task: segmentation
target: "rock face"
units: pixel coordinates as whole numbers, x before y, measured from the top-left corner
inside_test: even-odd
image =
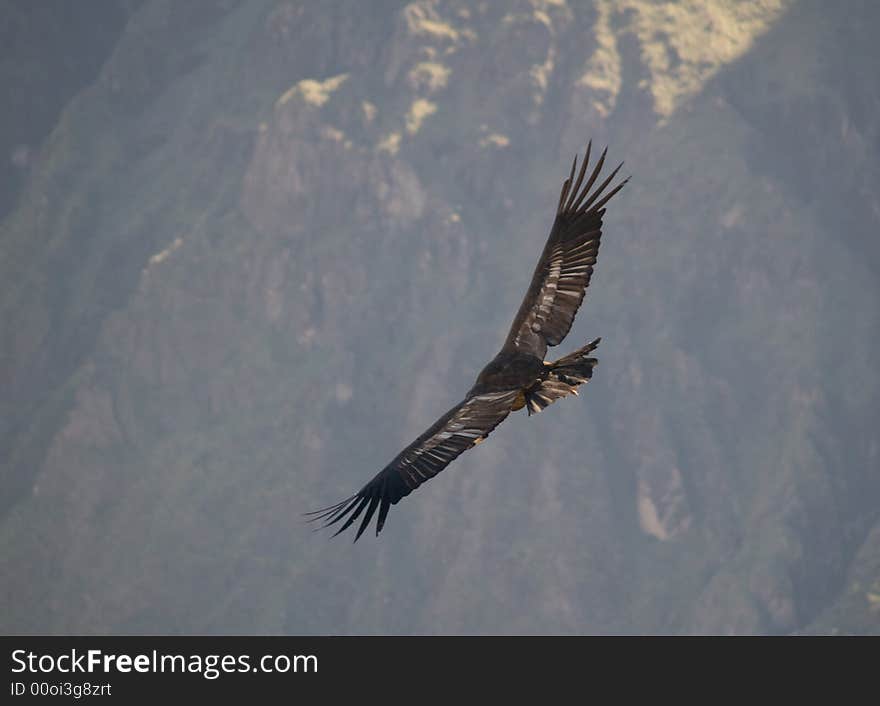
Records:
[[[146,0],[125,6],[131,14],[90,85],[70,100],[44,144],[29,151],[29,175],[0,229],[0,347],[2,480],[0,625],[6,633],[712,633],[880,632],[880,345],[880,211],[878,50],[871,31],[880,19],[875,3],[854,3],[846,14],[820,2],[653,3],[636,0],[399,3],[187,2]],[[350,494],[462,395],[500,345],[539,255],[568,162],[589,136],[626,161],[635,179],[611,204],[596,276],[563,352],[601,334],[600,366],[586,393],[530,419],[515,414],[482,445],[392,511],[381,539],[349,543],[309,533],[299,514]]]

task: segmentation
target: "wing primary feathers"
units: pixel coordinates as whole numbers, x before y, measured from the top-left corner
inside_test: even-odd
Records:
[[[568,193],[569,188],[571,184],[569,180],[567,179],[563,182],[563,186],[560,194],[559,203],[557,209],[557,214],[562,212],[564,202]]]
[[[614,169],[604,181],[598,186],[590,197],[581,207],[578,212],[579,213],[586,212],[597,198],[601,195],[604,190],[615,177],[624,163],[621,163],[618,167]]]
[[[606,146],[597,162],[591,175],[576,201],[572,206],[573,210],[583,210],[578,207],[581,202],[588,194],[599,175],[604,164],[608,147]]]
[[[361,500],[360,495],[356,495],[343,503],[344,507],[341,507],[338,511],[327,517],[325,523],[318,529],[322,529],[328,527],[337,522],[352,510]]]
[[[354,542],[358,540],[368,525],[379,503],[380,499],[378,492],[374,492],[369,504],[369,506],[363,520],[360,525],[355,537]]]
[[[562,212],[563,206],[571,188],[577,163],[577,155],[575,155],[569,176],[564,182],[557,213]]]
[[[391,504],[389,496],[385,491],[385,484],[383,484],[382,498],[377,519],[376,532],[377,537],[383,528]]]
[[[591,148],[591,139],[588,144],[583,162],[576,181],[570,192],[569,198],[564,210],[567,211],[571,210],[572,203],[577,195],[584,178],[589,161]]]
[[[333,536],[336,536],[345,530],[356,520],[366,507],[370,500],[370,496],[358,496],[359,503],[343,525],[335,532]],[[324,526],[328,526],[338,521],[344,517],[346,513],[343,513],[332,522]]]
[[[307,518],[307,522],[313,522],[322,520],[333,515],[341,509],[345,505],[355,498],[357,496],[353,496],[336,504],[320,510],[304,513]]]
[[[615,187],[597,203],[595,204],[594,209],[597,210],[601,209],[611,198],[627,184],[631,177],[628,177]]]
[[[330,506],[317,510],[304,513],[303,514],[308,517],[313,517],[335,509],[348,502],[352,498],[347,498],[347,499]]]
[[[347,504],[345,508],[341,508],[337,513],[327,518],[323,526],[328,527],[339,521],[355,508],[357,504],[361,502],[362,499],[359,494],[352,497],[351,502]]]

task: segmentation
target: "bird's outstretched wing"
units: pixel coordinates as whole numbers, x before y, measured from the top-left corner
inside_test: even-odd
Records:
[[[367,527],[377,508],[379,512],[376,525],[376,535],[382,530],[389,508],[422,484],[443,470],[462,453],[478,444],[507,417],[520,394],[518,389],[481,394],[469,397],[448,412],[404,450],[357,493],[336,505],[308,514],[312,520],[323,521],[323,528],[344,520],[336,535],[345,530],[366,510],[355,537],[356,542]]]
[[[543,359],[548,346],[558,345],[568,333],[589,284],[599,247],[604,206],[626,183],[628,179],[613,187],[607,194],[601,196],[621,168],[622,163],[590,193],[600,173],[605,160],[607,149],[602,153],[585,184],[584,180],[590,157],[590,143],[576,181],[574,180],[577,161],[575,157],[570,176],[564,181],[553,226],[534,273],[532,281],[505,342],[505,347],[527,353]]]

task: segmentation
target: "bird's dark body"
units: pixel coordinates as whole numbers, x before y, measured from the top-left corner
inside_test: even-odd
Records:
[[[530,354],[517,351],[505,347],[498,354],[480,373],[474,385],[468,393],[468,397],[489,392],[497,392],[518,389],[524,392],[542,379],[542,375],[546,375],[546,366],[542,360]]]
[[[599,338],[554,361],[544,361],[548,347],[556,346],[567,336],[590,281],[598,253],[605,203],[625,185],[626,179],[603,195],[620,166],[593,189],[605,160],[604,150],[587,179],[590,144],[576,180],[576,158],[562,188],[553,225],[529,287],[500,353],[483,369],[462,402],[453,407],[407,447],[353,496],[309,515],[329,526],[342,521],[338,534],[364,514],[354,539],[358,539],[377,511],[376,534],[382,530],[389,508],[447,467],[460,454],[481,443],[512,412],[526,408],[529,415],[540,412],[555,401],[578,393],[578,387],[590,380],[598,360],[591,355],[599,343]]]

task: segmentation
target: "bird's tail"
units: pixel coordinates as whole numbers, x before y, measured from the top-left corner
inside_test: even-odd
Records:
[[[529,415],[539,412],[557,400],[572,395],[578,395],[577,388],[591,379],[594,366],[598,365],[598,359],[588,356],[598,345],[601,339],[598,338],[583,347],[546,366],[545,377],[541,382],[526,391],[525,396],[526,405]]]

